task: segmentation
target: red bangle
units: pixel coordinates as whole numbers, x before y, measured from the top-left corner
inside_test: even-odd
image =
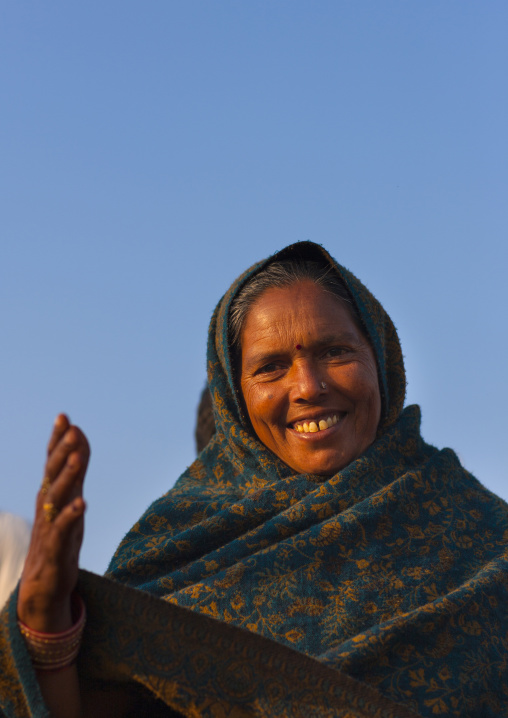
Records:
[[[63,669],[73,664],[79,652],[86,619],[86,610],[84,602],[78,594],[74,594],[73,598],[76,601],[79,613],[76,623],[70,628],[65,631],[57,633],[46,633],[34,630],[29,627],[18,619],[18,627],[24,638],[34,668],[41,671],[50,671]]]

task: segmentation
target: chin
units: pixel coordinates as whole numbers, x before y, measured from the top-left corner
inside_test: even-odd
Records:
[[[322,476],[332,476],[347,466],[353,459],[348,460],[343,458],[333,457],[319,460],[296,462],[294,465],[290,463],[291,469],[292,468],[300,473],[305,473]]]

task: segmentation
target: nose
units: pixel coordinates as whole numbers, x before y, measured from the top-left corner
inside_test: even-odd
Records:
[[[306,359],[301,359],[293,364],[290,373],[291,388],[290,389],[290,401],[298,403],[313,403],[320,399],[326,391],[326,384],[321,372],[314,362]]]

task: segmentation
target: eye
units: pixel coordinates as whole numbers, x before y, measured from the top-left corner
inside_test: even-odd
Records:
[[[350,352],[351,350],[350,348],[341,346],[333,347],[326,350],[324,354],[324,358],[332,358],[339,357]]]
[[[278,371],[281,367],[281,365],[274,362],[271,362],[259,368],[256,372],[256,374],[267,374],[272,373]]]

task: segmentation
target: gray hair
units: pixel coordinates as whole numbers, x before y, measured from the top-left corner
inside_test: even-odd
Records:
[[[242,288],[231,305],[228,323],[230,344],[233,358],[239,359],[241,354],[241,333],[248,313],[255,302],[267,289],[288,287],[302,280],[309,280],[331,293],[346,305],[355,323],[361,328],[362,324],[354,304],[345,285],[331,266],[324,261],[318,261],[302,259],[274,261],[251,278]]]

